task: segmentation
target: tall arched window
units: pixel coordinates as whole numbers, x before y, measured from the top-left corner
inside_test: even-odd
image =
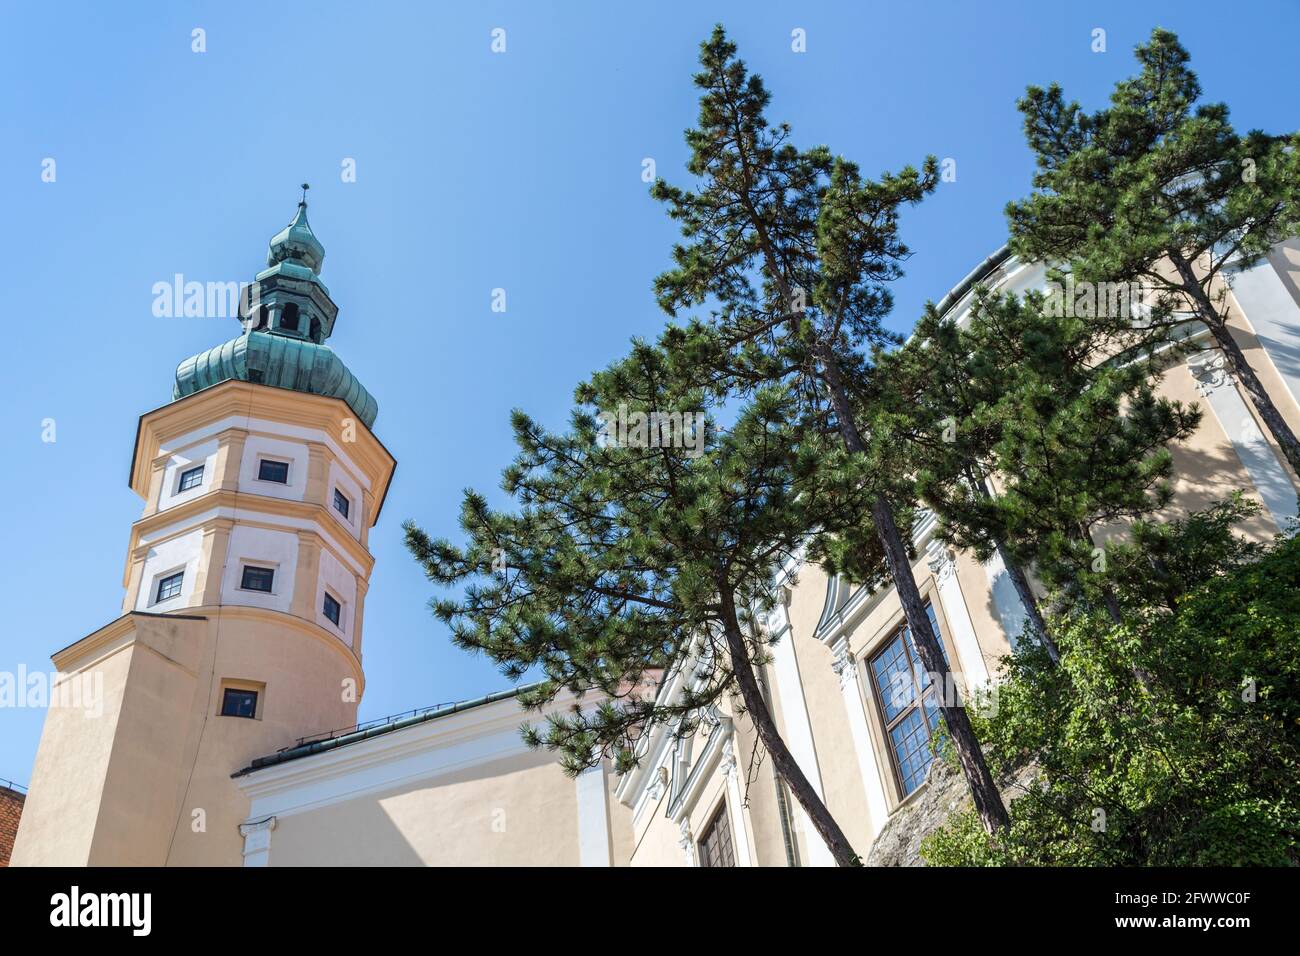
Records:
[[[280,328],[291,331],[298,331],[299,327],[299,306],[295,303],[288,303],[283,310],[280,322]]]
[[[317,317],[313,316],[310,321],[310,339],[317,343],[321,342],[321,325],[320,321]]]
[[[267,327],[269,319],[269,310],[267,306],[263,305],[258,308],[256,321],[254,326],[254,330],[261,330]]]

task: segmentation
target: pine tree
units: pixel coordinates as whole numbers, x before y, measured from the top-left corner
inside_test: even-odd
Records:
[[[483,495],[467,491],[461,518],[467,544],[431,539],[410,521],[406,525],[407,544],[432,581],[464,590],[433,605],[459,646],[488,654],[513,681],[540,670],[543,682],[519,695],[525,707],[540,707],[566,688],[578,694],[597,687],[608,697],[598,708],[551,715],[545,727],[526,730],[528,743],[558,751],[565,769],[575,773],[609,754],[620,773],[635,766],[639,739],[657,724],[680,738],[690,737],[723,699],[737,695],[776,769],[840,865],[858,865],[857,854],[781,739],[754,672],[769,660],[759,616],[773,608],[775,570],[800,547],[809,526],[835,524],[840,506],[861,510],[841,489],[823,487],[818,442],[798,436],[794,401],[780,386],[758,389],[727,430],[703,419],[719,401],[675,377],[662,350],[638,343],[629,357],[580,385],[569,430],[552,434],[520,411],[512,419],[519,455],[505,473],[502,487],[519,505],[515,512],[490,508]],[[661,675],[674,667],[690,672],[680,699],[660,699]]]
[[[1202,89],[1175,34],[1158,28],[1136,52],[1140,73],[1115,85],[1108,108],[1086,114],[1076,102],[1066,102],[1060,86],[1030,87],[1019,105],[1028,142],[1037,160],[1033,195],[1007,207],[1013,251],[1024,259],[1067,264],[1078,281],[1138,282],[1173,295],[1206,326],[1292,468],[1300,473],[1300,442],[1280,414],[1228,328],[1226,295],[1222,281],[1225,265],[1249,265],[1300,227],[1300,133],[1277,137],[1253,130],[1241,136],[1231,125],[1226,104],[1197,104]]]
[[[1043,644],[1054,663],[1060,658],[1023,565],[1026,559],[1011,552],[1009,530],[1000,526],[1001,514],[994,501],[994,453],[1001,423],[994,410],[1007,389],[1010,370],[1002,368],[1003,356],[990,353],[981,334],[983,293],[977,289],[978,299],[964,330],[929,304],[905,348],[878,356],[883,393],[876,401],[877,413],[892,416],[891,431],[901,435],[915,471],[918,496],[938,517],[938,538],[959,549],[971,551],[983,562],[998,554],[1025,613],[1030,636]]]
[[[693,191],[658,181],[652,191],[681,225],[684,241],[674,248],[675,267],[655,280],[660,305],[671,315],[695,306],[712,305],[712,317],[669,328],[662,340],[684,370],[693,369],[710,388],[740,392],[781,381],[796,395],[809,430],[828,429],[839,435],[847,454],[826,465],[841,471],[832,484],[870,489],[872,499],[857,525],[876,539],[869,544],[859,535],[815,547],[811,553],[832,558],[849,550],[884,559],[924,666],[943,687],[956,687],[911,572],[910,537],[906,520],[914,501],[914,490],[887,447],[874,442],[859,424],[858,404],[868,391],[872,371],[864,350],[894,339],[881,326],[893,303],[887,284],[899,275],[908,251],[898,234],[899,207],[921,200],[937,183],[937,165],[931,156],[919,172],[911,166],[872,182],[856,166],[822,146],[800,151],[789,142],[789,125],[769,126],[764,114],[770,98],[761,78],[748,72],[720,25],[701,47],[701,70],[694,79],[701,92],[698,125],[685,133],[691,154],[687,170],[700,181]],[[981,819],[990,831],[1006,824],[1008,817],[962,703],[946,698],[941,711]]]
[[[951,479],[953,463],[941,454],[930,456],[931,469],[919,480],[926,494],[947,514],[958,540],[986,552],[990,541],[999,543],[1020,561],[1031,563],[1045,582],[1067,601],[1100,601],[1117,622],[1122,615],[1105,577],[1105,551],[1098,546],[1098,532],[1117,523],[1145,518],[1169,502],[1172,457],[1167,445],[1187,438],[1199,423],[1200,411],[1156,394],[1161,364],[1170,355],[1154,346],[1163,339],[1162,320],[1135,329],[1117,322],[1118,333],[1128,335],[1127,348],[1116,349],[1116,340],[1093,318],[1055,315],[1036,292],[1023,298],[978,293],[967,327],[961,330],[936,328],[932,319],[921,324],[931,342],[948,340],[939,350],[950,363],[962,362],[945,381],[929,380],[928,396],[950,394],[956,381],[967,383],[965,418],[951,421],[958,452],[979,463],[982,473],[997,476],[997,493],[974,497]]]
[[[1096,573],[1096,529],[1114,522],[1142,517],[1166,503],[1172,460],[1165,446],[1188,436],[1199,421],[1198,412],[1153,394],[1162,370],[1180,352],[1166,308],[1158,303],[1141,315],[1074,315],[1035,291],[1023,299],[978,288],[962,325],[928,307],[906,346],[879,359],[888,402],[891,425],[909,449],[921,499],[939,516],[941,535],[958,548],[971,549],[981,561],[999,553],[1028,614],[1031,628],[1054,661],[1059,658],[1024,571],[1035,566],[1048,583],[1076,598],[1089,586],[1109,605]]]

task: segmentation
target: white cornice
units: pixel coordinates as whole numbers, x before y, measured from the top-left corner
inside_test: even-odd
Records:
[[[829,647],[850,630],[895,590],[891,587],[883,587],[871,592],[864,586],[857,587],[839,608],[832,606],[841,598],[840,590],[846,586],[841,580],[835,587],[828,588],[826,601],[814,637]],[[913,564],[926,559],[927,547],[934,538],[938,525],[936,516],[927,509],[921,509],[913,527],[912,542],[918,557]]]
[[[513,697],[446,715],[332,749],[262,768],[236,778],[236,783],[250,801],[250,820],[288,816],[395,787],[413,780],[434,778],[460,769],[511,758],[523,758],[535,753],[523,741],[519,732],[520,724],[558,711],[571,710],[580,699],[566,692],[540,711],[524,711]],[[579,701],[585,706],[597,703],[601,695],[591,692]]]
[[[236,429],[281,439],[290,438],[326,445],[347,471],[365,490],[371,490],[372,482],[362,469],[358,468],[350,455],[327,433],[320,429],[300,426],[288,423],[239,415],[231,415],[169,440],[159,450],[159,456],[169,456],[211,438],[228,429]]]
[[[682,788],[671,801],[667,809],[667,816],[674,823],[679,824],[688,817],[702,793],[714,770],[720,764],[725,744],[734,738],[734,727],[730,718],[722,717],[709,735],[702,751],[694,763]]]

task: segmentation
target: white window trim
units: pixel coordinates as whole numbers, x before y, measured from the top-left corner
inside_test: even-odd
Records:
[[[185,573],[187,564],[183,563],[179,565],[155,574],[150,585],[150,599],[147,607],[151,608],[177,601],[185,597]],[[182,577],[181,591],[174,595],[160,600],[158,596],[159,587],[163,580],[179,573]]]

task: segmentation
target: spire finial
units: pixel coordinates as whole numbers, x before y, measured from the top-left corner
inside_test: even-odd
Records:
[[[302,198],[299,205],[306,206],[306,194],[310,187],[308,183],[302,183],[301,186],[303,193]]]

